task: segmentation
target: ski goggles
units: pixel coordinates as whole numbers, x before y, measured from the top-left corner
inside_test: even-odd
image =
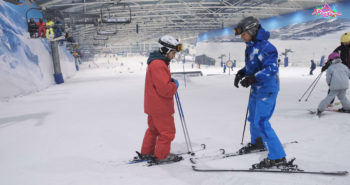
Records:
[[[176,50],[176,52],[178,52],[182,51],[183,47],[182,49],[182,44],[178,44],[175,46],[171,45],[160,40],[159,39],[159,43],[164,46],[172,49]]]
[[[239,35],[243,33],[243,31],[242,27],[235,27],[234,30],[235,35]]]

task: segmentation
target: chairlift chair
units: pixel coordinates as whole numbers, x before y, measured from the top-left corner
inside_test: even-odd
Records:
[[[131,9],[129,5],[125,3],[117,3],[113,4],[105,4],[101,6],[101,22],[104,23],[120,24],[131,23]],[[114,15],[112,15],[110,14],[114,12],[110,12],[113,10],[118,10],[118,16]]]

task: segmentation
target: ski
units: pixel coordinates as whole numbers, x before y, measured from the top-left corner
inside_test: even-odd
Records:
[[[198,162],[198,160],[214,160],[226,158],[230,157],[234,157],[243,155],[259,153],[261,152],[268,151],[265,149],[255,150],[255,151],[248,153],[244,153],[242,154],[237,151],[238,152],[226,153],[225,155],[225,150],[223,149],[219,149],[224,152],[220,153],[222,154],[214,155],[206,155],[199,157],[194,157],[190,158],[190,162],[194,164],[197,164]],[[297,141],[292,141],[283,144],[284,147],[289,144],[298,143]]]
[[[308,171],[299,169],[295,170],[281,169],[276,168],[272,169],[255,169],[251,168],[247,169],[234,169],[216,168],[199,168],[195,166],[192,166],[192,169],[197,172],[254,172],[273,173],[297,173],[310,174],[329,175],[339,175],[337,176],[347,175],[348,173],[348,171]]]
[[[344,111],[337,109],[327,109],[323,112],[330,112],[345,113],[350,113],[350,111]],[[309,113],[314,115],[315,113],[316,115],[317,111],[311,110],[308,109]],[[322,112],[320,115],[317,116],[320,117],[324,114]]]

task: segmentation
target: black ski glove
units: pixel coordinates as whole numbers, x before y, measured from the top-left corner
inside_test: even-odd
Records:
[[[238,88],[239,88],[238,83],[239,85],[239,81],[242,81],[240,80],[244,77],[244,73],[243,70],[239,70],[236,75],[234,81],[234,86]]]
[[[325,65],[322,67],[321,72],[322,72],[326,71],[331,64],[332,64],[332,60],[328,60],[330,61],[327,61]]]
[[[248,87],[252,84],[256,82],[256,79],[254,75],[250,75],[252,76],[248,76],[246,77],[240,82],[242,86],[247,88]]]

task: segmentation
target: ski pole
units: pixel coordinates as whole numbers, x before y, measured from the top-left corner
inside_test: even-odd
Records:
[[[183,130],[185,138],[186,144],[188,151],[189,154],[194,155],[191,144],[188,132],[187,127],[184,116],[183,111],[179,97],[177,92],[176,91],[175,97],[176,99],[179,112],[179,114]]]
[[[300,97],[299,102],[301,101],[301,100],[307,93],[314,84],[317,80],[318,82],[318,80],[320,77],[322,73],[322,71],[311,84],[302,96]]]
[[[247,118],[249,110],[249,103],[252,90],[251,88],[250,91],[249,95],[247,108],[246,113],[244,127],[242,136],[241,145],[243,145],[243,142],[245,131],[247,120]]]
[[[195,153],[193,153],[193,151],[189,135],[185,119],[183,111],[179,97],[178,92],[176,92],[175,95],[175,97],[179,113],[180,119],[182,126],[184,134],[186,145],[188,152],[188,154],[195,155]]]
[[[305,102],[306,102],[315,88],[317,84],[320,79],[323,72],[321,72],[319,76],[320,76],[317,80],[310,92],[306,99],[305,98]]]

